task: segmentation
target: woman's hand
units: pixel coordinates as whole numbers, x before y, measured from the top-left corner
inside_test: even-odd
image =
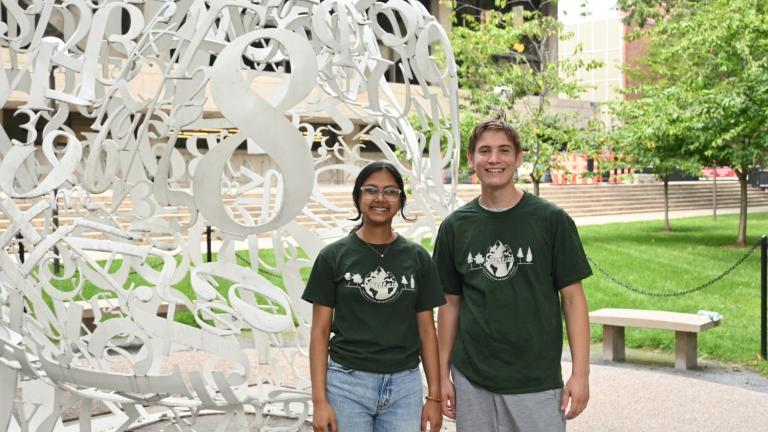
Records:
[[[326,400],[325,402],[314,403],[313,420],[313,428],[314,432],[338,432],[337,422],[334,410]]]
[[[434,321],[434,316],[432,310],[417,312],[417,320],[419,328],[419,333],[421,341],[421,357],[428,386],[428,396],[423,408],[422,413],[421,432],[427,432],[427,423],[430,423],[429,431],[439,431],[440,427],[442,423],[441,400],[442,393],[440,385],[440,374],[439,353]]]
[[[423,407],[421,425],[421,431],[425,432],[429,431],[436,432],[440,430],[442,423],[442,415],[440,402],[433,400],[427,400]],[[429,429],[427,429],[427,424],[429,424]]]

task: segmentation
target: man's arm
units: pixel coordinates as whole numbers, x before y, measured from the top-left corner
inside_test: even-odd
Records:
[[[560,291],[572,361],[572,371],[571,376],[565,386],[560,409],[564,412],[570,399],[570,407],[565,416],[568,420],[575,418],[586,408],[589,398],[589,360],[590,334],[587,301],[580,281],[562,288]]]
[[[453,383],[450,377],[450,360],[458,331],[459,315],[461,303],[461,295],[447,294],[445,295],[447,303],[439,308],[438,317],[438,337],[439,355],[443,414],[450,418],[454,419],[456,414],[455,407],[455,392]]]

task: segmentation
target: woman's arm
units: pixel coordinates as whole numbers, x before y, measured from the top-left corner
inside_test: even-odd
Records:
[[[337,432],[337,427],[335,413],[327,401],[326,390],[326,380],[330,331],[333,313],[333,308],[313,303],[313,318],[312,323],[309,356],[313,406],[314,411],[313,418],[313,429],[317,432],[327,432],[330,427],[332,432]]]
[[[427,381],[428,389],[428,398],[425,403],[422,414],[422,423],[421,428],[422,432],[427,431],[427,423],[429,423],[429,431],[439,431],[442,423],[441,400],[440,367],[437,339],[434,321],[433,312],[431,309],[426,311],[418,312],[417,319],[421,344],[421,357]]]

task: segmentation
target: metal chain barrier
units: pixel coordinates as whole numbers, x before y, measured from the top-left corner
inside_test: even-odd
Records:
[[[738,267],[751,256],[761,243],[759,239],[747,252],[732,265],[719,275],[710,280],[695,287],[689,289],[673,292],[658,292],[650,291],[635,287],[628,283],[622,281],[608,272],[592,258],[587,256],[590,263],[602,274],[611,281],[624,288],[635,293],[648,296],[661,297],[672,297],[685,295],[699,291],[719,281],[725,277]]]

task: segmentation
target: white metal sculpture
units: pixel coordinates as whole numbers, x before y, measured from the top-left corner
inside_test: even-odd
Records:
[[[127,430],[163,418],[172,430],[194,430],[197,416],[207,412],[224,413],[219,430],[235,425],[272,431],[263,413],[280,411],[296,421],[280,430],[298,430],[309,412],[308,379],[297,365],[305,361],[310,309],[298,299],[303,288],[302,270],[308,268],[327,237],[341,234],[348,226],[348,212],[333,205],[318,185],[318,176],[333,171],[354,175],[364,162],[359,143],[349,139],[357,122],[373,144],[407,176],[412,205],[424,215],[405,234],[418,236],[434,230],[433,213],[444,215],[454,206],[458,145],[456,72],[446,34],[419,2],[404,0],[306,0],[218,1],[2,0],[4,20],[0,24],[0,103],[9,118],[24,119],[20,134],[0,127],[0,219],[7,225],[0,242],[0,430]],[[277,168],[259,174],[246,163],[237,163],[232,155],[244,142],[248,153],[266,153]],[[212,226],[220,242],[214,262],[204,260],[201,241],[206,226]],[[383,76],[394,66],[404,78],[404,97],[398,97]],[[276,261],[268,263],[259,257],[259,237],[268,233]],[[293,220],[303,213],[323,227],[312,231]],[[175,313],[184,309],[192,312],[193,324],[174,321]],[[62,413],[79,408],[79,421],[64,424]],[[72,112],[86,119],[85,130],[71,126]],[[57,213],[64,210],[75,216],[57,224]],[[92,418],[96,404],[109,415]],[[185,355],[197,368],[177,364]],[[319,149],[312,151],[313,139],[323,136]],[[318,204],[330,211],[322,214],[312,210]],[[93,315],[93,325],[83,324],[87,313]],[[268,81],[271,95],[257,86]]]

